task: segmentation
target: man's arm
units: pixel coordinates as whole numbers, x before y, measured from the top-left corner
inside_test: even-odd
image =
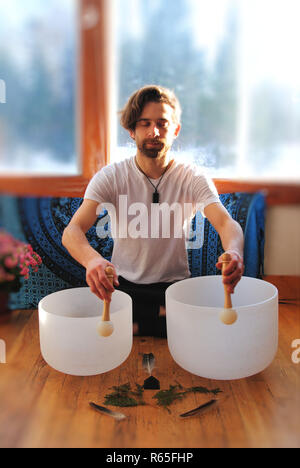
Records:
[[[243,256],[244,238],[242,228],[236,221],[232,219],[230,215],[221,203],[213,203],[204,208],[204,214],[220,235],[223,249],[231,255],[231,260],[224,272],[224,284],[228,284],[228,292],[233,293],[236,285],[241,278],[244,271]],[[216,265],[218,269],[223,268],[219,258]]]
[[[97,218],[97,209],[98,203],[94,201],[86,199],[74,215],[69,224],[64,231],[62,239],[62,243],[69,252],[71,256],[86,268],[86,280],[93,293],[103,300],[110,300],[110,295],[114,290],[109,281],[105,273],[106,266],[112,266],[114,270],[114,284],[118,285],[117,275],[113,265],[102,257],[97,251],[90,246],[85,234],[95,222]]]

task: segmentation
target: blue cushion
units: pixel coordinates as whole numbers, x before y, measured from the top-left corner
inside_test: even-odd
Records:
[[[22,286],[19,292],[11,294],[9,305],[11,309],[25,309],[36,308],[41,299],[51,293],[60,290],[75,287],[86,286],[85,275],[85,269],[69,255],[66,249],[62,246],[61,241],[63,231],[82,202],[82,198],[55,198],[51,197],[31,198],[20,198],[9,196],[0,196],[0,224],[8,231],[17,238],[32,245],[33,249],[41,256],[43,263],[37,272],[31,274],[28,280],[22,280]],[[245,234],[245,276],[261,277],[263,268],[264,226],[264,217],[265,203],[263,194],[237,193],[219,195],[220,199],[233,218],[239,222]],[[188,244],[188,259],[192,276],[220,274],[215,265],[218,257],[222,252],[222,247],[218,234],[209,222],[198,212],[193,220],[191,238]],[[100,254],[110,261],[113,247],[113,241],[110,235],[110,224],[107,212],[103,210],[94,226],[88,231],[87,236],[90,243]],[[96,235],[99,228],[106,237]]]

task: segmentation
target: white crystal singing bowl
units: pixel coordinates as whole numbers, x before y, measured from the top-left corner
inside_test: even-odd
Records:
[[[172,285],[166,290],[166,312],[168,344],[170,352],[176,363],[186,370],[202,377],[219,380],[230,380],[248,377],[260,372],[270,365],[276,355],[278,344],[278,291],[273,285],[265,281],[248,277],[243,277],[236,287],[232,299],[232,306],[237,312],[237,321],[231,325],[226,325],[220,321],[219,315],[223,308],[224,300],[224,289],[221,276],[206,276],[183,280]]]
[[[97,325],[101,319],[103,302],[92,293],[89,288],[76,288],[57,292],[43,298],[39,304],[39,325],[41,353],[46,362],[55,369],[66,374],[81,376],[95,375],[110,371],[124,362],[131,352],[132,346],[132,301],[129,295],[117,290],[113,293],[110,308],[111,320],[114,326],[114,331],[110,337],[98,336]]]

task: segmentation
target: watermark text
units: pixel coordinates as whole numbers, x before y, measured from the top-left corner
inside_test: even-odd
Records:
[[[0,339],[0,364],[6,364],[6,344],[4,340]]]
[[[129,205],[127,195],[120,195],[117,206],[111,203],[104,203],[99,205],[97,209],[97,215],[99,215],[104,207],[109,213],[100,219],[97,224],[96,230],[98,237],[104,239],[110,236],[114,238],[124,239],[128,238],[135,239],[157,239],[161,238],[168,239],[179,239],[184,238],[188,249],[198,249],[203,246],[204,236],[201,227],[202,223],[204,228],[204,219],[199,216],[195,228],[191,229],[191,223],[196,211],[200,211],[202,204],[182,203],[175,202],[171,204],[165,202],[161,203],[152,203],[148,206],[140,201]]]
[[[296,339],[292,342],[291,346],[292,348],[296,348],[295,351],[293,351],[291,358],[292,358],[292,362],[295,364],[299,364],[300,362],[300,339]]]
[[[0,79],[0,102],[1,104],[5,104],[6,102],[6,84],[4,80]]]

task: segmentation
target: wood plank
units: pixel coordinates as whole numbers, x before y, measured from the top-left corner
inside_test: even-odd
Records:
[[[266,197],[266,202],[268,206],[289,205],[300,204],[300,186],[299,181],[295,182],[285,182],[251,180],[246,179],[242,180],[226,179],[216,178],[213,179],[219,193],[242,192],[263,192]]]
[[[64,447],[147,448],[242,447],[300,447],[300,425],[299,420],[300,398],[300,383],[299,364],[294,364],[291,359],[293,339],[300,338],[300,318],[297,305],[280,305],[280,331],[278,352],[271,366],[263,372],[249,378],[232,381],[215,381],[192,375],[179,367],[173,360],[164,339],[136,337],[131,354],[124,364],[110,372],[92,377],[79,377],[67,376],[52,369],[44,362],[40,354],[38,332],[38,319],[35,311],[14,311],[8,324],[0,324],[0,337],[7,342],[7,364],[0,366],[0,447]],[[142,365],[142,353],[154,352],[158,364],[152,374],[160,380],[161,388],[167,389],[169,385],[178,382],[185,387],[200,385],[209,388],[220,387],[223,392],[217,396],[219,402],[200,416],[183,420],[178,415],[211,399],[210,395],[192,394],[171,406],[171,414],[157,406],[153,396],[155,391],[144,391],[146,406],[118,409],[129,417],[124,421],[118,422],[89,408],[90,400],[103,405],[105,394],[110,392],[112,386],[130,382],[132,388],[137,381],[141,385],[146,377]]]
[[[60,197],[82,197],[90,180],[82,176],[50,177],[51,176],[28,176],[23,174],[20,176],[0,176],[0,193],[11,194],[17,196],[37,196],[45,197],[49,196]]]

